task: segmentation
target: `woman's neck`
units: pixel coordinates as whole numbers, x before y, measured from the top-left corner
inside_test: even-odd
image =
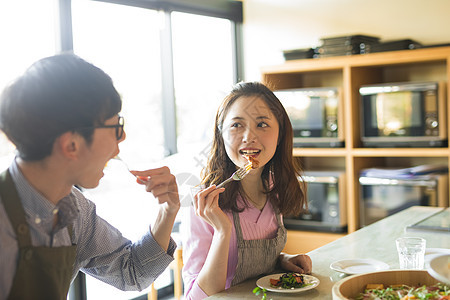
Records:
[[[250,173],[241,181],[242,186],[245,196],[246,200],[252,203],[257,209],[262,210],[267,202],[267,195],[264,188],[260,172],[255,172],[254,174]]]

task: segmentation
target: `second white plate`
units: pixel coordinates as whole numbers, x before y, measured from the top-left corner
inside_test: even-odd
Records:
[[[361,274],[370,272],[386,270],[389,269],[389,265],[383,262],[373,259],[345,259],[347,260],[342,260],[334,262],[330,265],[330,268],[336,271],[352,275],[355,274]]]

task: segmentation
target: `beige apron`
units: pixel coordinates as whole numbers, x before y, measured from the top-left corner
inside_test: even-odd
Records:
[[[38,247],[32,246],[28,225],[25,218],[25,213],[8,169],[0,175],[0,193],[4,207],[16,234],[19,248],[19,257],[16,271],[8,299],[38,299],[53,300],[66,299],[70,284],[76,252],[76,245],[59,247]],[[70,225],[68,229],[72,238],[72,229]]]
[[[287,237],[285,228],[281,221],[280,214],[275,211],[278,225],[278,229],[276,237],[270,239],[248,240],[244,240],[243,237],[238,213],[233,212],[234,225],[236,229],[238,254],[238,261],[235,275],[230,286],[233,286],[248,279],[264,274],[272,273],[275,269],[278,261],[279,255],[286,243]]]

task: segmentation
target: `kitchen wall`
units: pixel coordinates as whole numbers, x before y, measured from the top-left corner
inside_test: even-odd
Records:
[[[450,43],[450,0],[445,0],[243,0],[244,24],[243,31],[245,80],[260,80],[260,68],[267,65],[282,64],[284,60],[282,51],[287,50],[320,46],[320,39],[324,37],[362,34],[380,37],[382,41],[402,39],[412,39],[425,45]]]

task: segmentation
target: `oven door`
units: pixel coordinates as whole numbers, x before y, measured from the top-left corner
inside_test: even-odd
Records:
[[[345,205],[342,207],[340,199],[346,199],[343,195],[344,189],[344,173],[335,171],[333,176],[327,172],[306,172],[303,178],[308,186],[307,195],[308,207],[308,211],[296,217],[285,217],[284,220],[285,227],[288,229],[321,231],[326,232],[345,232],[347,228],[346,223]]]
[[[369,147],[393,147],[444,146],[446,138],[441,133],[441,128],[439,112],[439,105],[440,89],[437,82],[431,82],[427,83],[420,83],[400,84],[360,87],[361,101],[361,123],[362,127],[361,138],[364,146]]]
[[[422,180],[407,180],[365,177],[360,177],[361,190],[360,205],[360,226],[366,226],[375,222],[412,206],[437,206],[438,183],[436,179]]]

